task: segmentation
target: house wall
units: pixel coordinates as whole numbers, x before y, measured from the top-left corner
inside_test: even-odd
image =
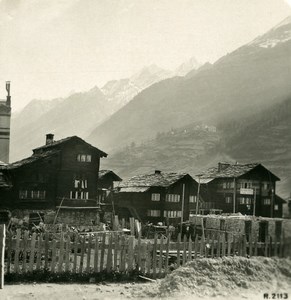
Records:
[[[184,215],[183,220],[186,221],[189,219],[189,214],[190,210],[195,210],[195,203],[189,203],[189,196],[191,195],[196,196],[197,192],[197,185],[191,178],[186,178],[179,181],[168,188],[158,187],[151,187],[149,191],[141,193],[142,192],[128,193],[130,192],[123,193],[121,192],[114,195],[114,203],[116,211],[121,217],[129,218],[130,216],[137,217],[127,208],[133,207],[141,221],[146,222],[151,222],[155,224],[158,222],[163,222],[175,225],[181,222],[181,217],[169,218],[164,216],[164,211],[182,211],[182,206],[183,184],[185,185]],[[166,194],[176,194],[180,195],[180,202],[166,202]],[[156,210],[160,211],[160,217],[149,216],[148,213],[149,210]],[[151,201],[153,192],[160,194],[160,201]]]
[[[260,168],[256,168],[245,175],[235,179],[231,178],[217,178],[202,187],[202,194],[207,202],[214,202],[217,209],[222,209],[222,213],[230,213],[234,212],[233,198],[235,193],[235,212],[239,212],[245,215],[253,215],[254,207],[254,198],[256,198],[255,216],[271,217],[273,213],[273,217],[282,217],[282,202],[275,200],[276,186],[276,181],[270,174],[266,174],[266,171]],[[255,187],[255,195],[245,195],[241,194],[241,184],[249,182],[254,189]],[[240,203],[240,197],[251,198],[251,204],[244,204]],[[264,205],[264,199],[270,199],[272,205]],[[226,198],[231,197],[231,203],[227,203]],[[272,197],[271,188],[275,189]],[[276,203],[278,210],[274,209]],[[265,188],[267,184],[269,186]]]

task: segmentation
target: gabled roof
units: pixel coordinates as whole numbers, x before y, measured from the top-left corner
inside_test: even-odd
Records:
[[[122,181],[122,179],[115,173],[111,170],[100,170],[98,175],[98,179],[102,179],[108,175],[112,175],[115,179],[115,181]]]
[[[75,140],[88,146],[88,147],[93,149],[99,152],[101,157],[107,157],[107,153],[104,152],[88,143],[79,137],[77,136],[70,136],[72,137],[67,137],[53,142],[47,145],[44,145],[40,147],[33,149],[33,153],[36,153],[45,151],[56,148],[69,142]]]
[[[160,172],[162,173],[158,173],[139,175],[135,176],[124,182],[120,183],[119,188],[123,189],[125,191],[124,187],[125,188],[131,188],[136,187],[134,188],[140,187],[138,188],[161,187],[168,187],[175,183],[186,176],[188,176],[192,178],[189,174],[183,173],[164,173]]]
[[[15,169],[26,165],[31,164],[42,159],[48,158],[53,156],[60,152],[61,151],[55,150],[50,150],[42,153],[34,154],[31,156],[22,160],[14,162],[2,167],[2,169]]]
[[[269,173],[269,175],[274,177],[276,181],[280,180],[279,178],[263,166],[262,164],[258,163],[250,163],[248,164],[227,164],[229,165],[224,164],[225,168],[219,170],[219,167],[214,167],[209,169],[205,172],[203,174],[199,175],[200,178],[206,180],[204,179],[225,178],[238,178],[259,167],[264,169],[265,171]]]

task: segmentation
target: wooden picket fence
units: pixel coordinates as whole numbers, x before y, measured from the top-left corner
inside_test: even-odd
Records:
[[[126,235],[120,232],[103,232],[91,234],[67,233],[54,234],[50,233],[34,233],[30,235],[28,231],[24,232],[18,229],[16,235],[7,234],[5,250],[5,273],[24,273],[36,270],[45,270],[55,273],[67,272],[78,273],[92,273],[117,271],[122,272],[128,272],[136,270],[148,277],[156,278],[165,276],[171,268],[175,268],[199,257],[207,257],[211,258],[229,256],[275,256],[284,257],[285,246],[282,239],[278,240],[267,239],[264,244],[255,240],[247,241],[245,236],[237,236],[229,234],[214,235],[209,234],[205,237],[196,237],[194,241],[184,235],[182,239],[180,234],[174,243],[169,237],[158,239],[156,235],[151,241]]]

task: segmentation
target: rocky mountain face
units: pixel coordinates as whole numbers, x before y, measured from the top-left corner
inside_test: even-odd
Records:
[[[250,43],[223,57],[214,64],[198,72],[192,76],[176,77],[160,81],[139,93],[134,99],[95,129],[88,138],[90,142],[99,146],[109,152],[131,144],[132,142],[139,143],[145,140],[154,138],[158,132],[166,132],[173,128],[178,128],[195,122],[203,122],[210,125],[217,125],[223,120],[237,120],[258,113],[262,110],[285,100],[291,93],[290,75],[291,65],[290,55],[291,51],[291,41],[281,34],[291,30],[290,22],[285,22]],[[271,39],[281,40],[275,45],[264,47],[260,46]]]
[[[155,65],[151,65],[144,68],[140,71],[129,78],[125,79],[118,80],[114,80],[110,81],[104,85],[101,89],[105,96],[107,97],[111,104],[113,111],[116,111],[125,105],[135,97],[140,92],[153,84],[158,82],[162,80],[174,76],[173,72],[166,70],[162,69]]]
[[[86,138],[94,128],[100,124],[111,115],[129,102],[140,92],[155,83],[169,77],[174,76],[174,72],[165,70],[155,65],[151,65],[144,68],[129,78],[128,79],[114,80],[108,82],[100,89],[96,87],[87,92],[81,93],[75,93],[68,97],[50,100],[33,100],[21,111],[13,115],[11,133],[11,162],[20,159],[30,154],[32,148],[43,144],[45,134],[51,132],[55,134],[57,139],[70,135],[78,135],[81,137]],[[191,66],[196,67],[192,58],[192,64],[186,64],[189,70]]]
[[[12,119],[11,130],[11,141],[10,152],[11,162],[31,155],[31,150],[34,148],[44,144],[46,133],[54,133],[57,140],[67,136],[77,135],[84,138],[92,128],[92,127],[101,122],[110,115],[110,106],[108,101],[101,91],[96,87],[85,93],[75,93],[67,98],[50,101],[38,101],[28,104],[19,115]]]

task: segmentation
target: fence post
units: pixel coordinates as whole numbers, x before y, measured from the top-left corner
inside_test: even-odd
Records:
[[[3,289],[4,287],[4,264],[5,246],[5,224],[1,225],[0,226],[0,257],[1,261],[0,262],[0,289]]]

